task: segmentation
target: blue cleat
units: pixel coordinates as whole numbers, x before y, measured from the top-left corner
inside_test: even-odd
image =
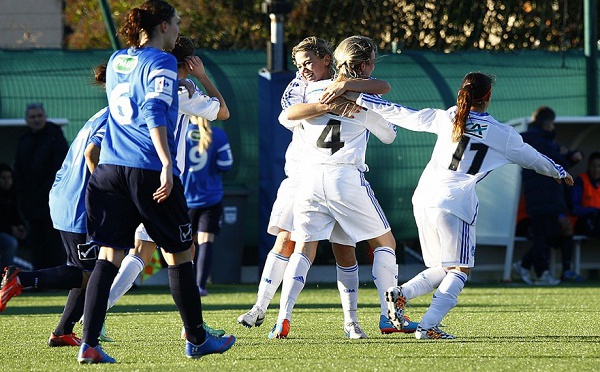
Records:
[[[214,336],[207,332],[205,341],[200,345],[195,345],[190,342],[186,340],[185,353],[186,357],[196,359],[206,355],[211,354],[217,353],[221,354],[228,350],[232,347],[236,340],[235,336],[231,335],[227,335],[222,337],[218,337]]]
[[[78,362],[81,364],[88,363],[86,364],[99,363],[116,363],[116,360],[105,353],[102,349],[100,345],[95,346],[97,347],[92,347],[87,344],[83,343],[79,349],[78,358]]]
[[[418,323],[410,321],[410,319],[406,316],[403,317],[404,319],[403,325],[401,330],[398,330],[386,316],[382,315],[381,314],[380,319],[379,327],[382,334],[387,334],[400,332],[403,333],[411,333],[415,332],[418,326]]]

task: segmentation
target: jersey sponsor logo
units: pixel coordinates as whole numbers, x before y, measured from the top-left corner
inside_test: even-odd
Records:
[[[469,135],[476,138],[485,139],[487,136],[489,125],[490,124],[480,123],[476,123],[470,122],[466,124],[465,129],[465,134]]]
[[[134,56],[118,55],[113,61],[113,70],[119,73],[126,74],[130,73],[134,70],[138,63],[138,56]]]
[[[187,223],[189,224],[181,225],[179,226],[181,242],[192,241],[192,232],[191,223]]]
[[[162,76],[155,78],[155,84],[154,91],[158,93],[164,93],[168,95],[172,95],[173,89],[174,84],[172,80],[166,77]]]

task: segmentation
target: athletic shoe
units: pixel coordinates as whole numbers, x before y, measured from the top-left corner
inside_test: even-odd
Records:
[[[560,279],[553,277],[548,270],[547,270],[542,273],[542,275],[536,280],[535,284],[537,285],[546,286],[555,286],[559,284],[560,284]]]
[[[566,270],[562,275],[562,281],[584,282],[585,280],[582,276],[571,270]]]
[[[23,287],[20,283],[19,285],[17,274],[22,271],[14,266],[9,266],[4,269],[4,274],[2,280],[0,284],[0,312],[4,311],[7,303],[11,298],[20,294]]]
[[[203,322],[202,326],[207,333],[209,333],[214,336],[219,337],[224,336],[226,332],[224,330],[218,329],[214,329],[209,326],[204,322]],[[181,334],[181,339],[186,339],[186,332],[184,327],[182,327]]]
[[[455,339],[456,337],[441,330],[436,326],[428,329],[424,329],[419,325],[415,333],[415,338],[420,340],[427,339]]]
[[[95,346],[97,347],[92,347],[87,344],[83,343],[79,349],[78,358],[77,358],[80,364],[84,364],[85,363],[89,364],[94,363],[116,363],[115,359],[111,357],[103,351],[100,345]]]
[[[518,261],[513,264],[513,268],[517,273],[523,282],[529,285],[533,285],[534,284],[532,279],[531,278],[530,274],[530,270],[526,269],[527,268],[522,267],[522,261]]]
[[[408,316],[404,315],[404,319],[403,326],[401,330],[396,329],[389,319],[389,318],[384,315],[380,315],[380,320],[379,327],[382,334],[388,334],[400,332],[403,333],[413,333],[417,329],[418,323],[410,321]]]
[[[358,322],[349,322],[344,325],[344,330],[346,337],[350,338],[351,339],[365,339],[368,337],[367,336],[361,328]]]
[[[115,342],[115,341],[112,337],[108,336],[105,325],[106,324],[106,320],[105,322],[103,322],[101,330],[99,336],[99,340],[103,342]]]
[[[270,332],[268,336],[269,339],[277,338],[278,339],[282,339],[287,338],[290,328],[290,322],[288,319],[284,319],[282,322],[278,321],[275,325]]]
[[[400,286],[395,286],[388,288],[385,294],[388,309],[388,317],[393,326],[398,330],[402,330],[405,321],[404,316],[404,311],[406,303],[406,299],[404,295]]]
[[[207,296],[209,295],[208,291],[204,288],[199,288],[199,293],[201,297]]]
[[[77,337],[74,333],[63,335],[56,335],[53,331],[48,341],[48,346],[52,347],[73,346],[81,346],[81,339]]]
[[[262,309],[255,305],[251,310],[239,316],[237,320],[239,324],[241,324],[249,328],[254,327],[252,326],[259,327],[264,321],[266,313]]]
[[[207,333],[205,341],[200,345],[195,345],[188,341],[186,341],[185,349],[185,353],[186,357],[195,359],[210,354],[219,353],[221,354],[228,350],[232,347],[236,340],[235,336],[229,335],[221,337],[217,337]]]

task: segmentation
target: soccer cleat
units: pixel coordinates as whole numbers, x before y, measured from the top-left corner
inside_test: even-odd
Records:
[[[101,330],[99,336],[99,340],[103,342],[115,342],[115,341],[112,337],[108,336],[105,325],[106,324],[106,320],[105,322],[103,322]]]
[[[268,336],[269,339],[275,339],[273,338],[282,339],[287,338],[290,328],[290,322],[288,319],[284,319],[282,322],[278,321],[270,332]]]
[[[420,340],[427,339],[455,339],[456,337],[441,330],[437,326],[427,329],[423,329],[420,325],[415,332],[415,338]]]
[[[402,329],[398,330],[385,315],[381,315],[380,320],[379,327],[382,334],[387,334],[400,332],[403,333],[413,333],[417,329],[418,323],[410,321],[408,316],[404,315],[404,320]]]
[[[241,324],[249,328],[254,327],[252,326],[259,327],[264,321],[266,313],[262,309],[255,305],[251,310],[239,316],[237,320],[239,324]]]
[[[542,275],[536,280],[535,285],[548,286],[554,286],[560,284],[560,279],[553,277],[548,270],[547,270],[542,273]]]
[[[368,337],[367,336],[361,328],[358,322],[349,322],[344,325],[344,330],[346,337],[350,338],[351,339],[365,339]]]
[[[53,331],[48,341],[48,346],[52,347],[73,346],[81,346],[81,339],[77,337],[74,333],[63,335],[56,335]]]
[[[224,336],[226,332],[224,330],[218,329],[214,329],[206,324],[204,321],[202,325],[206,332],[211,334],[214,336],[219,337]],[[182,327],[181,334],[181,339],[186,339],[186,332],[184,327]]]
[[[17,296],[21,293],[23,286],[19,283],[17,275],[21,270],[14,266],[9,266],[4,269],[4,274],[2,280],[0,284],[0,312],[4,311],[7,303],[12,297]]]
[[[102,349],[100,345],[95,346],[97,347],[92,347],[87,344],[83,343],[79,350],[77,361],[81,364],[88,363],[86,364],[99,363],[116,363],[116,360],[105,353]]]
[[[582,276],[571,270],[566,270],[562,275],[562,280],[565,281],[571,281],[581,283],[579,282],[584,282],[585,280]]]
[[[529,285],[533,285],[533,281],[531,278],[530,274],[530,270],[527,269],[521,266],[522,262],[518,261],[513,264],[513,269],[516,271],[523,282]]]
[[[406,299],[404,295],[400,286],[392,286],[386,291],[385,296],[388,308],[388,317],[393,326],[398,330],[402,330],[405,322],[404,315],[404,311],[406,303]]]
[[[195,345],[190,342],[186,340],[185,353],[186,357],[195,359],[201,357],[205,355],[217,353],[223,353],[228,350],[232,347],[236,340],[235,336],[231,335],[227,335],[222,337],[216,337],[207,332],[205,341],[200,345]]]

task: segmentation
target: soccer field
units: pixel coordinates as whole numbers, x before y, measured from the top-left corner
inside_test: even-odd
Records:
[[[118,361],[115,365],[80,366],[76,361],[77,347],[49,348],[46,342],[58,319],[66,298],[66,292],[25,293],[11,300],[4,313],[0,313],[0,364],[2,371],[59,371],[102,369],[117,371],[179,370],[228,371],[441,371],[599,371],[600,364],[600,282],[576,286],[567,284],[556,287],[527,287],[516,284],[483,286],[468,284],[459,298],[459,304],[444,320],[444,330],[457,336],[457,340],[419,341],[411,335],[401,334],[381,335],[378,328],[379,308],[376,291],[372,283],[361,286],[359,305],[359,320],[369,338],[364,340],[347,340],[342,329],[343,318],[337,289],[332,285],[307,285],[296,306],[288,340],[268,340],[267,335],[276,320],[279,296],[275,297],[264,324],[258,328],[247,329],[236,323],[237,316],[249,309],[255,300],[256,286],[210,286],[210,296],[203,298],[205,320],[211,326],[224,329],[236,336],[238,340],[231,350],[221,355],[210,355],[197,360],[188,360],[183,353],[183,341],[178,338],[182,326],[167,287],[146,287],[130,292],[108,313],[107,324],[109,333],[117,342],[104,344],[104,349]],[[426,310],[430,297],[425,295],[410,302],[406,313],[417,321]],[[76,324],[75,332],[81,336],[81,326]]]

